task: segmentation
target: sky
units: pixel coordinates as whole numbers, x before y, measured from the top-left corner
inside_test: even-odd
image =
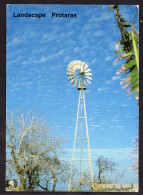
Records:
[[[7,113],[15,111],[16,109],[28,107],[35,113],[39,113],[46,117],[46,122],[52,132],[53,136],[60,137],[66,140],[66,143],[62,146],[66,152],[61,158],[71,162],[76,121],[79,92],[68,80],[66,74],[66,70],[69,63],[74,60],[80,60],[87,63],[92,71],[92,82],[85,91],[85,96],[87,116],[92,162],[93,172],[96,172],[95,163],[98,156],[102,155],[113,160],[119,164],[119,171],[124,171],[124,176],[120,182],[127,183],[137,182],[136,172],[129,170],[129,167],[134,164],[134,160],[128,160],[132,157],[131,153],[133,146],[133,139],[138,133],[138,109],[137,102],[134,98],[134,95],[128,96],[126,89],[122,89],[120,82],[126,75],[116,75],[117,70],[124,62],[113,63],[119,57],[114,55],[116,43],[121,39],[120,31],[117,27],[117,23],[115,17],[115,10],[109,11],[110,5],[7,5],[7,37],[6,72],[6,105]],[[137,8],[135,5],[120,5],[120,11],[127,21],[131,23]],[[18,13],[46,13],[46,18],[25,18],[13,17],[13,12]],[[53,12],[58,13],[78,14],[76,18],[57,18],[51,16]],[[136,16],[135,21],[135,26],[138,30],[138,19]]]

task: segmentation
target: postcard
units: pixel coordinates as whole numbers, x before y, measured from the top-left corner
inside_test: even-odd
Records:
[[[6,191],[72,192],[138,192],[138,146],[139,140],[138,136],[139,122],[139,6],[133,5],[91,5],[37,4],[7,4],[6,47]]]

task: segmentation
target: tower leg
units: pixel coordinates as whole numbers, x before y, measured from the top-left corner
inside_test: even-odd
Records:
[[[92,170],[91,157],[90,145],[89,138],[88,130],[87,117],[86,111],[85,98],[84,91],[83,89],[83,94],[84,108],[85,116],[86,130],[87,137],[88,149],[88,154],[90,169],[90,175],[92,183],[93,183],[93,177]]]
[[[69,187],[69,192],[71,190],[71,186],[72,176],[73,164],[74,160],[75,146],[76,141],[77,127],[78,123],[79,111],[80,104],[81,98],[80,99],[81,95],[81,91],[80,91],[78,104],[77,117],[76,121],[75,134],[74,142],[73,149],[72,161],[70,173]]]
[[[76,184],[81,191],[81,187],[84,183],[85,188],[87,186],[91,187],[90,186],[93,182],[92,166],[91,161],[91,156],[90,147],[88,130],[87,117],[86,111],[85,98],[84,91],[82,88],[80,91],[78,104],[77,117],[76,122],[75,133],[73,149],[72,161],[71,166],[69,183],[68,190],[71,191],[71,185]],[[75,167],[78,167],[79,175],[75,180],[73,173],[73,165],[75,169]],[[88,154],[86,158],[85,157],[85,153],[86,149]],[[88,173],[86,172],[87,166],[89,169]],[[87,173],[89,176],[88,178],[86,175]],[[78,154],[77,156],[78,150],[80,154]],[[86,140],[86,144],[85,143]],[[76,152],[76,156],[75,154]]]

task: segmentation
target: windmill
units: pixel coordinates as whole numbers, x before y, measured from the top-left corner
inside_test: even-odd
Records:
[[[71,166],[69,184],[68,189],[69,187],[69,191],[76,187],[76,189],[88,189],[91,185],[93,182],[92,166],[91,162],[91,158],[90,147],[88,129],[87,118],[85,100],[85,96],[84,91],[88,85],[89,84],[91,84],[92,76],[91,70],[88,65],[83,62],[82,63],[80,60],[71,61],[67,68],[67,73],[68,79],[71,83],[75,85],[80,92],[79,93],[79,99],[77,113],[74,142],[73,147],[73,152]],[[75,176],[74,172],[74,168],[80,172]]]

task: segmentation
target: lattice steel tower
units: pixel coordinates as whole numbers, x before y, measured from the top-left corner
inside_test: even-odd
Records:
[[[92,79],[91,76],[92,76],[91,69],[87,67],[89,66],[83,62],[75,60],[70,63],[67,68],[67,72],[68,80],[72,83],[70,84],[75,84],[75,85],[79,91],[79,100],[78,104],[77,117],[75,131],[72,160],[70,173],[69,186],[69,191],[77,189],[78,189],[82,190],[87,189],[87,191],[93,182],[92,166],[91,161],[91,156],[89,138],[88,129],[87,118],[85,100],[85,96],[84,91]]]

